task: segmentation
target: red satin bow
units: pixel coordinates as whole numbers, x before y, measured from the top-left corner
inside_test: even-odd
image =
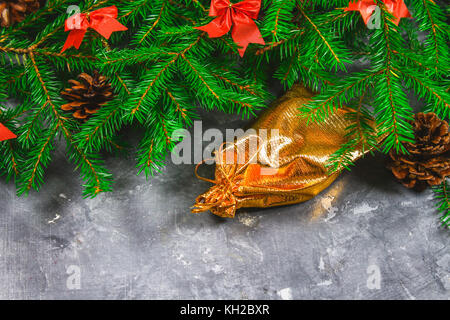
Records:
[[[118,16],[118,10],[116,6],[111,6],[105,8],[99,9],[86,14],[76,14],[67,19],[65,23],[65,32],[70,31],[70,32],[61,52],[63,52],[67,49],[73,46],[77,49],[79,48],[83,40],[85,34],[88,28],[92,28],[108,40],[113,31],[124,31],[128,29],[126,27],[116,20]]]
[[[0,122],[0,141],[2,141],[16,138],[17,136],[13,133],[7,128],[2,124]]]
[[[403,0],[384,0],[384,3],[389,11],[389,12],[393,14],[395,18],[394,22],[397,26],[399,23],[401,18],[409,18],[411,17],[410,13]],[[349,6],[344,11],[360,11],[366,26],[373,12],[373,8],[370,8],[376,4],[373,0],[359,0],[358,2],[354,2],[350,1]]]
[[[220,37],[228,33],[233,25],[232,36],[233,40],[241,47],[238,50],[242,58],[246,49],[250,43],[265,44],[265,43],[257,26],[252,19],[257,19],[261,5],[261,0],[246,0],[232,5],[229,0],[212,0],[209,15],[216,18],[208,24],[204,26],[195,28],[207,32],[210,38]]]

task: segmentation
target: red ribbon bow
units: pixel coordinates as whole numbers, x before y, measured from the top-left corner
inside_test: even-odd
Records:
[[[389,12],[393,14],[395,18],[394,22],[397,26],[399,23],[401,18],[410,18],[411,15],[403,0],[384,0],[384,3],[389,11]],[[359,0],[358,2],[354,2],[350,1],[349,6],[344,11],[360,11],[366,26],[373,12],[373,7],[376,3],[372,0]]]
[[[83,40],[85,34],[88,28],[92,28],[108,40],[113,31],[124,31],[129,29],[116,20],[118,16],[118,10],[116,6],[111,6],[105,8],[99,9],[86,14],[76,14],[67,19],[65,23],[65,32],[70,31],[70,32],[61,52],[63,52],[67,49],[73,46],[77,49],[79,48]]]
[[[207,32],[210,38],[221,37],[230,31],[232,25],[234,25],[232,32],[232,37],[236,44],[240,46],[238,50],[241,57],[243,56],[246,49],[250,43],[265,44],[261,34],[256,24],[252,19],[257,19],[261,5],[261,0],[246,0],[232,5],[229,0],[212,0],[209,15],[216,18],[208,24],[204,26],[195,28]]]
[[[0,141],[2,141],[16,138],[17,136],[13,133],[7,128],[2,124],[0,122]]]

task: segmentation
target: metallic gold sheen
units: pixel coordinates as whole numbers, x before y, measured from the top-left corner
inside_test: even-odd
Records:
[[[215,180],[201,179],[215,183],[213,187],[197,198],[192,212],[197,213],[209,210],[218,216],[233,218],[237,209],[245,207],[269,207],[299,203],[309,200],[326,188],[337,178],[340,172],[329,175],[325,165],[331,155],[339,149],[342,144],[346,142],[346,128],[350,123],[343,117],[347,111],[339,109],[323,123],[319,124],[315,123],[306,124],[306,120],[299,118],[299,107],[312,99],[313,93],[297,84],[261,116],[251,128],[256,129],[256,134],[247,134],[220,150],[216,152],[216,165]],[[256,150],[249,148],[251,138],[257,138],[259,142]],[[363,155],[361,151],[356,151],[352,156],[354,161]],[[267,129],[268,134],[262,136],[260,129]],[[272,133],[271,129],[279,129],[278,135]],[[238,161],[234,161],[230,164],[227,157]]]

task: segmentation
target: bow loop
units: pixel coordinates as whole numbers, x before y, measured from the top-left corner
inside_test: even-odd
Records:
[[[89,13],[89,16],[92,23],[92,20],[100,19],[108,17],[113,19],[117,19],[118,15],[118,10],[116,6],[109,6],[111,7],[107,7],[99,9],[98,9]]]
[[[17,136],[12,132],[5,126],[1,123],[0,124],[0,141],[8,140],[16,138]]]
[[[124,31],[129,30],[117,20],[118,14],[118,10],[116,6],[111,6],[109,7],[103,8],[93,11],[88,14],[76,14],[67,19],[65,23],[65,31],[70,31],[70,32],[61,52],[63,52],[67,49],[73,46],[77,49],[79,48],[86,32],[88,28],[92,28],[105,38],[108,39],[114,31]]]
[[[261,1],[259,0],[246,0],[232,5],[232,8],[243,12],[249,17],[252,19],[257,19],[258,17],[261,5]]]
[[[214,17],[219,16],[224,14],[226,10],[227,10],[232,6],[229,0],[217,0],[215,1],[213,0],[210,7],[209,14],[210,17]]]
[[[241,57],[243,56],[246,49],[250,43],[265,44],[261,34],[256,24],[252,19],[257,19],[261,5],[261,0],[246,0],[232,5],[229,0],[212,0],[209,15],[216,18],[207,25],[195,28],[207,32],[210,38],[214,38],[221,37],[231,30],[233,24],[232,37],[236,44],[240,46],[239,51]]]

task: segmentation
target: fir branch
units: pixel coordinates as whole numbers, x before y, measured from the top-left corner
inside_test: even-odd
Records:
[[[180,52],[176,53],[171,53],[172,58],[165,61],[165,63],[156,65],[150,70],[146,74],[148,78],[149,82],[148,86],[141,93],[130,98],[133,101],[137,101],[136,106],[131,109],[129,113],[131,120],[135,116],[139,116],[141,107],[148,108],[151,104],[156,102],[156,100],[159,96],[152,93],[149,95],[151,89],[161,81],[161,87],[163,87],[164,81],[170,74],[165,75],[166,71],[170,71],[170,67],[175,64],[175,63],[181,55],[183,55],[196,45],[201,39],[202,35],[199,35],[195,41],[190,44]],[[138,120],[142,121],[143,119],[141,116]],[[144,106],[147,102],[148,106]]]
[[[266,10],[262,28],[262,33],[265,38],[272,37],[272,42],[277,42],[283,39],[286,39],[294,26],[291,22],[292,18],[292,13],[295,7],[295,0],[273,0]]]
[[[142,44],[142,43],[145,39],[156,27],[160,21],[167,4],[165,3],[167,2],[163,1],[158,15],[155,20],[151,26],[140,39],[139,38],[138,44]]]
[[[375,121],[372,117],[368,109],[364,107],[363,103],[367,93],[368,93],[368,88],[367,86],[359,101],[356,109],[349,108],[344,117],[351,123],[346,129],[346,133],[345,137],[347,141],[331,156],[326,165],[330,174],[345,169],[349,170],[353,164],[354,153],[357,152],[363,155],[368,151],[372,151],[377,149],[378,141],[376,130],[374,125]]]
[[[52,144],[60,124],[57,124],[50,128],[44,131],[37,142],[32,148],[32,153],[30,157],[24,160],[24,168],[22,173],[18,180],[18,196],[25,193],[27,194],[33,188],[38,191],[43,182],[44,170],[49,164],[51,157],[51,152],[54,148]]]
[[[311,103],[304,105],[299,109],[301,117],[307,119],[309,124],[310,121],[317,122],[322,122],[332,114],[336,109],[341,107],[353,97],[361,96],[364,89],[370,83],[379,75],[386,71],[382,69],[374,72],[367,72],[355,73],[347,77],[346,79],[339,81],[334,85],[327,88],[315,97]]]
[[[108,171],[103,168],[103,162],[98,154],[89,154],[80,149],[72,138],[68,130],[64,129],[64,133],[70,149],[75,151],[70,153],[69,159],[74,162],[81,173],[86,184],[84,185],[85,189],[83,193],[84,197],[90,197],[92,198],[102,192],[108,192],[112,191],[112,176]]]
[[[337,51],[334,49],[344,50],[340,46],[342,45],[337,41],[333,41],[333,46],[331,40],[328,40],[326,36],[325,37],[325,32],[321,30],[323,28],[318,25],[320,24],[315,23],[311,17],[307,14],[302,6],[297,4],[297,8],[312,28],[322,42],[328,50],[324,52],[330,53],[333,60],[337,63],[336,66],[339,66],[340,69],[345,70],[344,62],[348,61],[346,58],[344,59],[339,58]],[[318,46],[314,48],[317,49],[316,50],[322,47]]]
[[[212,94],[212,96],[218,100],[220,100],[220,98],[219,96],[212,88],[200,73],[198,70],[199,64],[197,66],[194,66],[192,61],[186,58],[185,54],[183,53],[181,56],[190,68],[193,73],[200,81],[201,84],[206,87],[210,94]]]
[[[421,0],[412,2],[415,10],[420,30],[429,32],[426,42],[424,54],[433,61],[434,70],[436,75],[442,74],[447,75],[448,73],[449,65],[450,61],[449,57],[448,40],[448,25],[445,24],[445,19],[438,5],[433,0]]]
[[[450,187],[447,180],[443,180],[445,181],[439,186],[433,187],[434,196],[437,202],[436,206],[441,216],[440,218],[443,226],[450,227]]]
[[[436,83],[432,80],[427,79],[419,76],[420,73],[411,69],[405,69],[401,70],[394,68],[392,69],[397,72],[403,76],[406,81],[406,84],[416,92],[419,97],[426,99],[427,103],[426,107],[424,109],[427,111],[433,112],[442,118],[448,118],[450,115],[450,95],[442,88]]]
[[[20,149],[18,145],[14,145],[13,141],[9,140],[7,141],[0,142],[0,154],[2,154],[2,157],[0,157],[0,174],[6,176],[7,183],[13,176],[15,180],[23,170],[20,166],[23,161],[20,153]]]

